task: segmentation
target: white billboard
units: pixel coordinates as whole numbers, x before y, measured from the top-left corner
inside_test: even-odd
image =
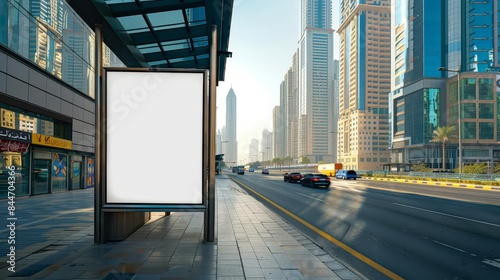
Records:
[[[168,204],[172,205],[185,204],[202,204],[205,190],[204,174],[204,119],[206,87],[206,71],[199,70],[179,70],[143,71],[135,69],[113,69],[106,69],[105,78],[105,143],[105,204]]]

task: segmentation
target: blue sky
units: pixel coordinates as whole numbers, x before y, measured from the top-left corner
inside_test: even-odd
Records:
[[[300,37],[300,0],[234,0],[233,13],[229,44],[229,49],[232,53],[232,57],[227,60],[225,81],[219,83],[217,90],[217,129],[223,128],[225,121],[225,112],[226,96],[231,86],[237,97],[237,133],[239,154],[238,159],[246,162],[249,156],[249,145],[252,138],[260,140],[264,129],[272,130],[272,109],[279,104],[279,94],[280,84],[292,63],[292,57],[298,46],[298,41]],[[338,0],[333,0],[333,29],[338,28]],[[337,46],[337,37],[333,43]],[[336,50],[335,59],[339,56]]]

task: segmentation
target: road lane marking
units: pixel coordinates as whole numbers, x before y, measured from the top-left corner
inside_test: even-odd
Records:
[[[467,252],[463,250],[447,244],[434,240],[432,240],[433,242],[446,247],[456,250],[460,252],[468,254]]]
[[[495,267],[500,268],[500,259],[492,260],[485,259],[483,262],[484,263]]]
[[[482,221],[471,219],[459,216],[448,214],[431,210],[420,208],[403,204],[396,203],[392,203],[399,206],[400,206],[418,210],[422,211],[436,214],[446,216],[473,222],[479,223],[492,226],[499,227],[500,227],[500,225]]]
[[[306,197],[320,201],[325,202],[325,200],[320,199],[310,196],[297,192],[296,193],[298,194]]]
[[[333,237],[329,235],[325,232],[299,217],[294,214],[263,195],[259,193],[235,178],[231,177],[231,179],[241,186],[250,191],[289,216],[326,239],[366,264],[370,266],[391,279],[398,280],[403,280],[403,278],[379,264],[365,256],[359,252],[345,244]]]

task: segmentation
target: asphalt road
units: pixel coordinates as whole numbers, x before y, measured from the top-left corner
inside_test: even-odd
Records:
[[[369,279],[387,279],[391,278],[418,279],[500,279],[500,192],[469,189],[463,189],[361,179],[348,181],[332,179],[332,186],[328,189],[302,187],[299,183],[285,183],[282,176],[265,175],[248,172],[244,175],[228,174],[244,185],[250,194],[266,204],[320,245],[328,253],[341,259],[347,265],[360,272]]]

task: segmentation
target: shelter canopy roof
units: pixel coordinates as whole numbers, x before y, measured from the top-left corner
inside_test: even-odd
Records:
[[[70,5],[90,27],[101,24],[104,42],[118,57],[127,67],[154,68],[184,68],[209,69],[210,63],[211,29],[212,24],[217,26],[217,81],[224,81],[226,59],[232,54],[228,50],[231,20],[234,0],[90,0],[67,0]]]

